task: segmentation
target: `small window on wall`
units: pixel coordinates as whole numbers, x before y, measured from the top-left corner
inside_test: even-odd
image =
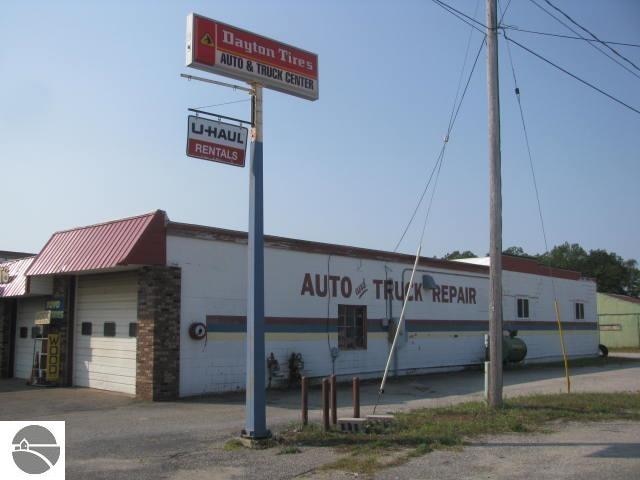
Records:
[[[41,331],[39,326],[34,326],[32,327],[31,328],[31,338],[40,338],[41,334]]]
[[[28,338],[28,327],[20,327],[20,331],[19,332],[20,338]]]
[[[518,298],[517,301],[517,318],[520,319],[528,319],[530,318],[529,309],[529,299],[525,298]]]
[[[358,349],[367,349],[366,306],[338,305],[338,342],[339,348],[343,350]]]
[[[137,337],[138,325],[137,323],[129,323],[129,337]]]
[[[105,322],[104,325],[104,336],[107,337],[115,337],[116,333],[116,326],[115,322]]]
[[[584,303],[579,302],[575,302],[575,316],[576,320],[584,320]]]
[[[90,322],[82,322],[81,327],[81,334],[84,335],[88,336],[92,335],[92,323]]]

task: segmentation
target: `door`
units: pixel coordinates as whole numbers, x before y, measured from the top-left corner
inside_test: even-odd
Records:
[[[135,395],[136,377],[137,313],[137,274],[133,272],[85,276],[79,276],[77,281],[76,310],[74,333],[74,385],[126,393]]]
[[[14,377],[22,379],[30,379],[33,364],[34,350],[34,338],[38,337],[41,333],[41,327],[37,327],[35,324],[36,313],[45,309],[45,301],[41,298],[20,298],[17,303],[17,308],[14,368]]]

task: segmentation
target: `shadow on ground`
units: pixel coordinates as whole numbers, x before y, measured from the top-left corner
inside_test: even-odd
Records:
[[[484,374],[479,366],[462,371],[397,377],[389,378],[383,395],[379,402],[380,406],[397,404],[422,399],[435,399],[454,396],[481,395],[484,387]],[[557,364],[536,364],[525,366],[509,366],[504,371],[504,387],[554,379],[563,380],[565,375],[564,369]],[[611,371],[617,371],[640,366],[640,359],[632,358],[611,358],[607,359],[588,359],[587,365],[581,366],[579,362],[571,372],[572,378],[576,379],[583,375]],[[278,408],[299,410],[300,406],[300,395],[299,388],[283,389],[268,390],[267,404]],[[183,399],[179,402],[204,403],[244,404],[244,391],[232,393],[205,395]],[[361,406],[372,407],[378,400],[379,379],[361,381]],[[313,379],[309,395],[309,409],[321,409],[321,388],[319,384],[320,379]],[[351,382],[343,382],[338,385],[338,399],[339,407],[347,407],[351,405]]]

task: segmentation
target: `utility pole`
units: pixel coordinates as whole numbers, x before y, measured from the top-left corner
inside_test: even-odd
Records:
[[[246,405],[246,423],[244,435],[252,439],[259,439],[271,436],[266,426],[265,358],[264,319],[264,260],[263,219],[263,148],[262,125],[262,85],[253,84],[252,109],[252,120],[253,124],[251,161],[250,166],[250,195],[248,237],[248,285],[247,308],[247,334]]]
[[[502,407],[503,374],[502,369],[502,338],[503,334],[502,317],[502,213],[501,180],[500,121],[498,57],[497,18],[497,0],[486,0],[487,48],[487,77],[488,111],[489,166],[490,186],[490,276],[489,299],[489,335],[490,363],[488,397],[488,403],[491,408]]]

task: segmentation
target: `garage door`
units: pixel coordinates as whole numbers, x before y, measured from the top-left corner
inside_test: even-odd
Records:
[[[89,276],[80,276],[77,283],[74,358],[74,385],[135,394],[136,374],[137,295],[137,275],[132,273]]]
[[[45,309],[45,301],[41,298],[25,298],[18,300],[17,306],[16,332],[14,366],[14,378],[29,379],[31,376],[31,372],[33,363],[34,343],[34,330],[36,313]]]

